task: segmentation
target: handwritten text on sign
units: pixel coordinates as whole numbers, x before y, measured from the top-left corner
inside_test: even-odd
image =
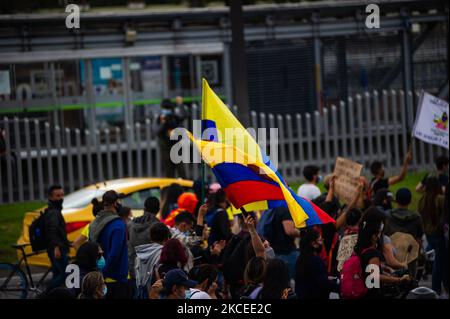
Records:
[[[347,204],[351,202],[353,198],[354,198],[362,168],[362,165],[348,159],[340,157],[337,157],[335,165],[334,175],[336,176],[335,186],[335,190],[337,195],[339,199],[344,201]]]

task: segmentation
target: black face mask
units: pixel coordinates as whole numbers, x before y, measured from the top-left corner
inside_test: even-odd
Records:
[[[50,205],[56,208],[61,209],[62,209],[63,205],[63,199],[59,199],[61,200],[49,200],[49,204],[52,204]]]
[[[118,202],[115,206],[116,212],[120,212],[122,208],[122,205],[119,203]]]

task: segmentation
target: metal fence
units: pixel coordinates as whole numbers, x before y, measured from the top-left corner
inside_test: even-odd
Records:
[[[154,118],[147,118],[142,122],[137,122],[132,126],[110,128],[97,130],[93,136],[89,130],[81,131],[77,129],[61,128],[44,121],[4,117],[2,121],[5,132],[6,152],[0,156],[0,203],[7,203],[45,199],[45,188],[54,183],[61,184],[68,193],[90,184],[123,177],[161,177],[163,164],[159,160],[159,147],[152,130]],[[278,168],[288,182],[301,181],[303,166],[313,164],[320,166],[325,173],[332,171],[336,156],[343,156],[364,164],[365,168],[364,174],[368,174],[367,168],[373,160],[380,160],[384,162],[388,173],[399,170],[410,141],[411,130],[415,116],[415,109],[407,109],[405,105],[415,105],[412,92],[406,94],[402,91],[376,91],[356,96],[324,110],[322,114],[317,111],[313,113],[280,115],[251,112],[251,127],[256,128],[278,128]],[[414,155],[411,166],[413,170],[432,168],[435,156],[447,153],[444,149],[414,139],[412,147]],[[185,164],[188,177],[194,180],[200,176],[199,164]],[[192,105],[192,119],[199,119],[200,114],[198,105]],[[185,123],[190,128],[192,120]]]

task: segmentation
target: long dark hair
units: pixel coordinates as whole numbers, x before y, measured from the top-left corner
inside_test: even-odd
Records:
[[[372,208],[367,209],[362,218],[360,224],[359,228],[358,239],[354,249],[357,255],[361,255],[362,251],[372,246],[373,244],[372,240],[374,235],[376,235],[380,233],[381,224],[384,222],[384,214],[374,207],[370,207]]]
[[[297,276],[302,278],[307,276],[307,272],[309,268],[309,264],[311,261],[311,257],[315,254],[315,249],[312,244],[320,237],[320,233],[316,230],[312,228],[308,228],[302,232],[300,240],[300,254],[297,260],[296,265],[296,272]]]
[[[94,242],[88,241],[81,245],[77,251],[76,256],[76,261],[75,263],[79,266],[82,271],[86,272],[97,271],[97,260],[99,257],[99,245]]]
[[[258,256],[251,258],[248,262],[245,268],[244,275],[244,281],[246,285],[250,285],[252,284],[256,285],[262,283],[264,280],[266,271],[266,267],[267,263],[265,259],[259,256]]]
[[[282,294],[283,290],[290,287],[290,282],[289,269],[287,263],[280,259],[274,258],[269,261],[266,268],[266,273],[265,278],[261,292],[261,299],[281,299]]]
[[[171,206],[175,205],[177,202],[178,198],[183,192],[183,188],[178,184],[174,183],[169,186],[162,189],[161,200],[161,215],[162,219],[165,219],[168,215],[172,209]]]
[[[438,195],[442,194],[442,189],[440,184],[438,178],[433,176],[426,179],[425,188],[425,193],[419,201],[419,207],[421,207],[420,213],[424,219],[429,219],[434,226],[440,223],[439,217],[439,211],[437,206],[436,199]]]

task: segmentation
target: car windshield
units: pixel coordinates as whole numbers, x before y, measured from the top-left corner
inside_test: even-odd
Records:
[[[106,190],[102,189],[81,189],[70,194],[64,197],[63,206],[64,209],[82,208],[90,204],[93,198],[99,198],[103,195]]]

